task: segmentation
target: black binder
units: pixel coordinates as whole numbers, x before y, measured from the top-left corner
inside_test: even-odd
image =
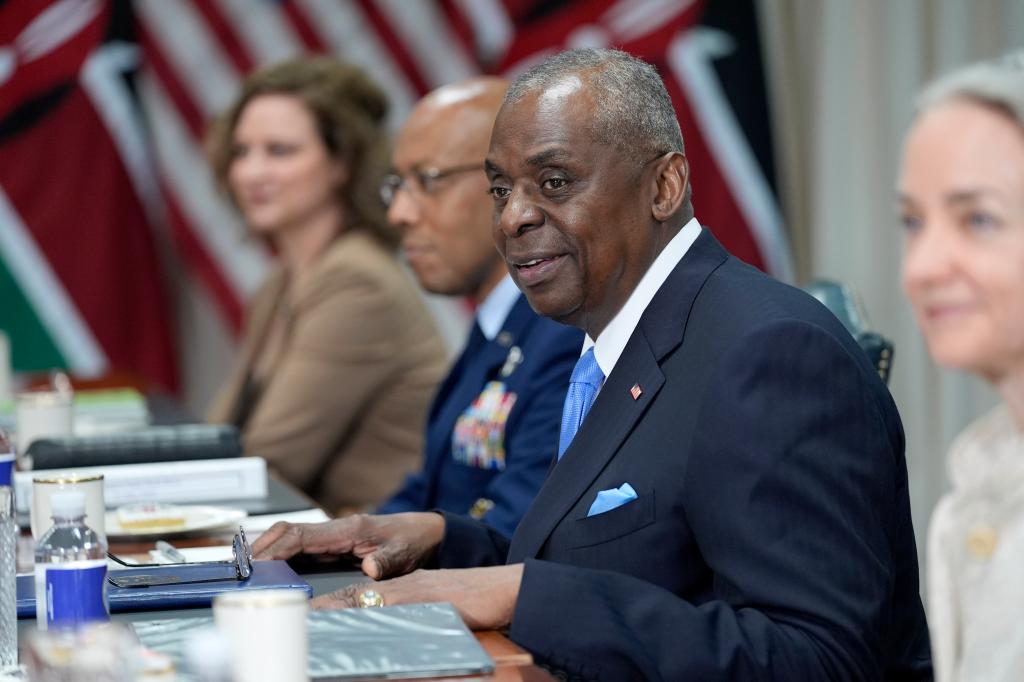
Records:
[[[171,426],[154,426],[114,433],[58,438],[43,438],[33,442],[26,453],[32,458],[33,470],[58,469],[126,464],[233,458],[243,455],[239,431],[232,425],[186,424]]]

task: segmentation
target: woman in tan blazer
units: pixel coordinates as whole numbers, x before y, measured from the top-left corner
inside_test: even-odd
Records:
[[[323,58],[292,60],[254,73],[211,134],[211,152],[216,175],[254,234],[267,241],[279,260],[249,306],[238,360],[207,416],[210,421],[233,423],[241,428],[246,454],[265,457],[273,469],[333,512],[370,508],[385,499],[420,462],[426,410],[446,364],[443,344],[409,277],[400,269],[377,192],[386,159],[384,120],[388,108],[384,95],[360,70]]]

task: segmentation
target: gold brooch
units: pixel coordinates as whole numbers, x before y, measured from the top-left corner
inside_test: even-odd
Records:
[[[989,558],[994,552],[998,543],[998,535],[996,529],[992,526],[986,523],[978,523],[969,530],[967,537],[967,546],[969,553],[976,558],[984,560]]]

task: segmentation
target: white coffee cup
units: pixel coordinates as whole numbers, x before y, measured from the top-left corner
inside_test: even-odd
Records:
[[[23,458],[32,442],[43,437],[64,437],[71,436],[73,432],[73,398],[72,393],[45,390],[19,393],[15,399],[17,448],[18,457]],[[21,468],[30,468],[24,463]]]
[[[214,622],[218,632],[227,640],[232,662],[233,680],[273,680],[281,682],[308,682],[308,636],[306,619],[309,608],[307,594],[301,589],[238,590],[219,595],[213,601]]]
[[[86,525],[98,533],[105,535],[105,522],[104,479],[102,475],[79,476],[71,472],[39,472],[33,479],[30,515],[31,530],[33,537],[37,542],[53,524],[51,498],[55,492],[72,489],[82,491],[85,495]]]

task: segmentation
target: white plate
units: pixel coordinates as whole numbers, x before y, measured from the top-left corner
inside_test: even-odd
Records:
[[[105,520],[107,538],[171,537],[226,527],[237,526],[247,515],[246,511],[225,507],[194,505],[174,505],[184,512],[185,524],[166,527],[147,527],[143,529],[126,529],[121,527],[116,510],[107,512]]]

